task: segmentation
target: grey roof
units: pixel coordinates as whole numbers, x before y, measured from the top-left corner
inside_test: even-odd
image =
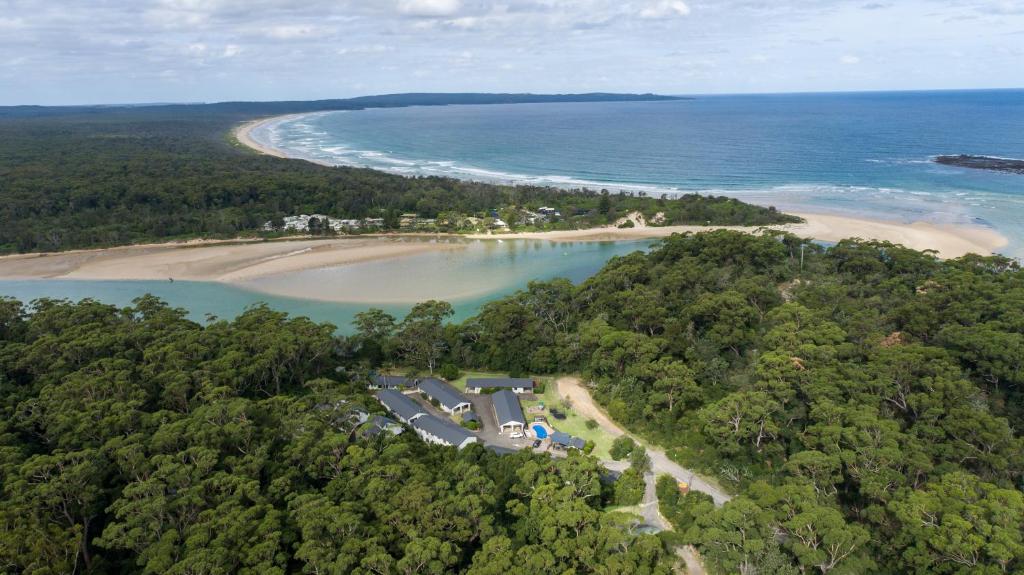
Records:
[[[502,390],[492,394],[492,399],[498,423],[499,426],[514,422],[524,424],[526,423],[518,398],[515,393],[508,390]]]
[[[384,416],[374,415],[369,421],[365,427],[363,433],[363,437],[375,437],[385,430],[389,430],[394,435],[398,435],[402,433],[404,429],[398,422]]]
[[[461,446],[463,442],[470,438],[475,438],[475,435],[464,429],[451,423],[428,414],[418,418],[411,424],[414,428],[422,430],[456,447]]]
[[[475,412],[471,411],[463,412],[461,416],[463,421],[474,421],[479,422],[479,419]]]
[[[415,380],[403,376],[372,374],[370,379],[373,384],[381,388],[410,387],[415,383]]]
[[[570,440],[572,439],[572,436],[563,432],[555,431],[550,434],[550,438],[553,443],[563,445],[568,445]]]
[[[470,403],[469,399],[448,384],[440,380],[432,378],[420,380],[419,389],[430,397],[437,400],[448,409],[453,409],[462,404],[466,404]]]
[[[534,380],[527,378],[471,378],[467,380],[467,387],[476,388],[534,388]]]
[[[397,391],[389,389],[385,389],[377,392],[376,396],[381,403],[390,411],[402,419],[408,421],[417,415],[426,413],[426,410],[415,401],[409,398]]]
[[[567,447],[571,447],[582,450],[585,446],[585,442],[582,438],[575,437],[563,432],[554,431],[550,436],[552,443]]]

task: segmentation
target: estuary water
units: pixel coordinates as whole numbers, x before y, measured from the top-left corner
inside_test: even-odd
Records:
[[[410,175],[439,175],[490,181],[641,191],[651,194],[695,192],[725,195],[780,208],[894,220],[977,224],[994,228],[1009,238],[1008,255],[1024,256],[1024,176],[936,165],[930,159],[936,155],[965,153],[1024,159],[1024,90],[880,93],[708,96],[676,101],[491,105],[377,109],[312,114],[265,124],[251,133],[256,140],[296,156],[331,164],[365,166]]]
[[[11,296],[26,302],[45,297],[77,301],[86,298],[121,306],[130,305],[133,299],[150,292],[175,307],[186,308],[191,319],[202,323],[212,318],[232,319],[250,306],[265,303],[277,310],[334,324],[342,334],[352,333],[351,322],[355,314],[376,306],[400,318],[418,301],[440,299],[451,302],[455,312],[454,321],[461,321],[473,315],[487,302],[526,287],[529,281],[564,277],[578,283],[595,274],[611,257],[649,248],[651,241],[591,242],[558,242],[518,239],[470,241],[464,250],[436,252],[267,277],[232,285],[212,282],[173,281],[0,280],[0,296]],[[294,290],[301,285],[316,286],[306,297]],[[344,303],[312,299],[330,290],[331,297]],[[274,293],[283,291],[300,297],[284,297]]]

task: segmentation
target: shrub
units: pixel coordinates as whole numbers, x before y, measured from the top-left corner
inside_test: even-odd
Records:
[[[476,431],[480,429],[479,423],[475,421],[463,421],[462,426],[470,430]]]
[[[631,220],[626,220],[626,221],[619,225],[618,224],[618,228],[623,229],[633,228],[635,225],[633,221]]]
[[[588,419],[585,423],[586,428],[592,430],[596,429],[598,426],[598,422],[595,421],[597,420],[592,419]]]
[[[592,441],[588,440],[584,442],[583,452],[588,455],[592,453],[596,446],[596,444]]]
[[[632,438],[628,436],[620,436],[614,440],[610,452],[612,458],[617,461],[624,459],[632,453],[636,445]]]
[[[447,364],[442,365],[438,372],[441,377],[446,380],[450,382],[455,380],[459,378],[461,374],[460,371],[456,365],[449,363],[445,363]]]
[[[627,506],[640,504],[645,490],[645,484],[642,474],[633,469],[627,469],[619,478],[615,484],[615,504],[620,505]]]

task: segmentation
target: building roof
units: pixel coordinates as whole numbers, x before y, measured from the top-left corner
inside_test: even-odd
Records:
[[[471,411],[463,412],[461,416],[463,421],[472,421],[479,422],[479,419],[475,412]]]
[[[582,450],[585,446],[585,442],[582,438],[575,437],[563,432],[556,431],[550,434],[550,437],[553,444],[561,445],[567,447],[571,447]]]
[[[405,387],[410,387],[416,382],[408,377],[401,376],[389,375],[373,374],[370,379],[373,384],[382,388]]]
[[[410,425],[440,439],[451,445],[458,447],[462,445],[467,439],[475,438],[474,434],[460,427],[429,414],[418,418]]]
[[[509,423],[519,423],[525,425],[526,421],[522,411],[520,403],[517,396],[512,392],[508,390],[502,390],[492,394],[492,399],[499,427]]]
[[[470,404],[469,399],[459,392],[453,387],[443,381],[433,378],[427,378],[419,381],[419,389],[430,397],[435,399],[448,409],[453,409],[462,404]]]
[[[534,380],[527,378],[469,378],[466,385],[469,388],[534,388]]]
[[[362,433],[364,437],[375,437],[383,431],[388,429],[393,435],[398,435],[402,433],[404,429],[398,422],[384,416],[374,415],[367,423]]]
[[[425,409],[416,402],[397,391],[390,389],[384,389],[377,392],[376,396],[381,403],[389,410],[400,418],[408,421],[419,414],[426,413]]]

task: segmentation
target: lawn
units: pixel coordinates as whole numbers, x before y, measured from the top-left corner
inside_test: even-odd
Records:
[[[448,382],[454,387],[460,391],[465,391],[467,378],[501,378],[508,377],[507,373],[476,371],[463,371],[461,376],[458,379]]]
[[[610,459],[610,450],[613,438],[602,431],[599,427],[590,430],[586,425],[586,419],[577,414],[573,409],[567,408],[558,394],[555,377],[536,377],[537,382],[543,382],[545,389],[544,393],[538,396],[536,400],[522,402],[525,413],[530,407],[544,402],[545,408],[544,414],[548,417],[549,424],[557,430],[561,431],[588,441],[593,441],[595,445],[593,455],[602,460]],[[560,420],[552,417],[549,410],[552,406],[565,414],[567,418]],[[527,413],[527,418],[532,421],[533,414]]]

